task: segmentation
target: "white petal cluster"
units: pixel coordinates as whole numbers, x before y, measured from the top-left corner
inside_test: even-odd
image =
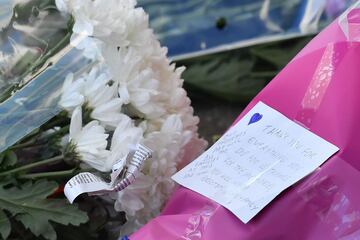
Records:
[[[185,68],[176,68],[167,57],[167,48],[162,48],[149,26],[147,14],[140,8],[136,8],[136,1],[132,0],[56,0],[57,5],[60,10],[71,13],[75,20],[73,31],[73,43],[83,50],[84,54],[96,59],[102,65],[76,79],[71,75],[66,79],[60,104],[70,112],[82,105],[91,108],[91,118],[96,119],[112,137],[109,139],[107,160],[103,161],[106,169],[117,160],[129,153],[131,145],[141,142],[154,151],[153,158],[147,162],[134,184],[116,195],[115,204],[115,209],[119,211],[125,211],[128,219],[128,229],[133,230],[158,214],[175,185],[171,177],[184,163],[192,160],[203,151],[206,146],[206,142],[198,137],[197,130],[198,118],[194,116],[190,100],[182,87],[183,83],[181,75]]]
[[[75,80],[73,74],[69,74],[66,78],[63,86],[61,98],[59,104],[70,113],[76,108],[85,105],[86,107],[91,109],[91,117],[101,122],[102,125],[108,129],[115,129],[123,118],[123,113],[121,113],[123,102],[117,95],[117,85],[112,84],[110,75],[103,66],[101,67],[95,67],[88,73],[84,74],[79,78]]]
[[[81,161],[94,168],[98,170],[103,172],[111,170],[111,166],[108,166],[107,162],[110,152],[106,150],[108,134],[105,133],[105,129],[101,126],[100,126],[98,121],[92,121],[84,126],[82,126],[82,115],[81,108],[77,107],[73,112],[71,119],[70,129],[69,136],[69,141],[76,146],[76,152],[80,157]]]

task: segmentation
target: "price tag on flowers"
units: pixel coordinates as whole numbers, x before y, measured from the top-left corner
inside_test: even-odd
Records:
[[[137,173],[140,171],[143,164],[147,159],[151,158],[152,151],[146,147],[138,143],[136,150],[128,154],[126,158],[122,159],[116,163],[113,167],[113,171],[111,175],[111,182],[106,182],[105,180],[98,176],[88,172],[84,172],[77,175],[70,179],[65,185],[64,192],[66,196],[70,203],[73,203],[76,197],[83,193],[88,193],[92,195],[101,195],[112,192],[120,191],[124,189],[128,186],[135,181]],[[121,165],[123,167],[118,167]]]

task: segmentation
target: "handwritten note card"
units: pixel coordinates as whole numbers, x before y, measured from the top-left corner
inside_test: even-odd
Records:
[[[337,147],[299,125],[289,119],[280,113],[261,102],[252,109],[248,113],[208,150],[194,161],[173,176],[174,180],[180,184],[201,194],[219,203],[231,211],[241,220],[246,223],[250,220],[279,194],[284,190],[298,181],[316,169],[332,155],[338,151]]]

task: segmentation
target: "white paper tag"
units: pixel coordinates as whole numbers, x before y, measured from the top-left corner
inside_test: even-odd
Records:
[[[129,163],[125,165],[126,169],[121,169],[116,166],[113,168],[113,172],[111,174],[111,182],[107,182],[100,177],[88,172],[81,173],[75,176],[69,180],[66,184],[64,188],[64,193],[71,204],[80,194],[84,193],[88,193],[91,195],[101,195],[106,194],[112,192],[120,191],[124,189],[128,186],[135,181],[137,173],[140,171],[143,164],[147,159],[151,158],[152,152],[150,149],[142,145],[138,144],[135,151],[130,151],[129,155],[117,163],[113,164],[119,164],[119,162],[126,162],[129,156],[131,156]],[[124,170],[124,177],[119,179],[120,173]]]
[[[245,223],[249,221],[279,194],[284,190],[312,172],[340,149],[292,121],[280,113],[261,102],[260,102],[251,110],[207,151],[172,177],[180,184],[201,194],[217,202],[227,208]]]
[[[111,188],[110,184],[109,184],[101,178],[91,173],[85,172],[77,175],[70,179],[66,184],[64,188],[65,197],[66,196],[70,203],[73,203],[76,197],[83,193],[94,192],[102,190],[108,190],[108,192]]]

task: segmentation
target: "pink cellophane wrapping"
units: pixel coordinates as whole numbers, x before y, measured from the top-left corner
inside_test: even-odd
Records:
[[[131,240],[170,240],[174,239],[203,240],[217,240],[221,239],[232,240],[298,240],[330,240],[334,239],[349,240],[360,239],[360,97],[360,15],[360,10],[356,9],[346,13],[347,35],[336,21],[325,29],[302,50],[245,109],[238,119],[251,109],[258,101],[262,101],[340,148],[339,152],[313,173],[285,191],[273,201],[247,224],[243,223],[222,206],[186,188],[179,187],[170,199],[161,215],[154,219],[130,237]]]

